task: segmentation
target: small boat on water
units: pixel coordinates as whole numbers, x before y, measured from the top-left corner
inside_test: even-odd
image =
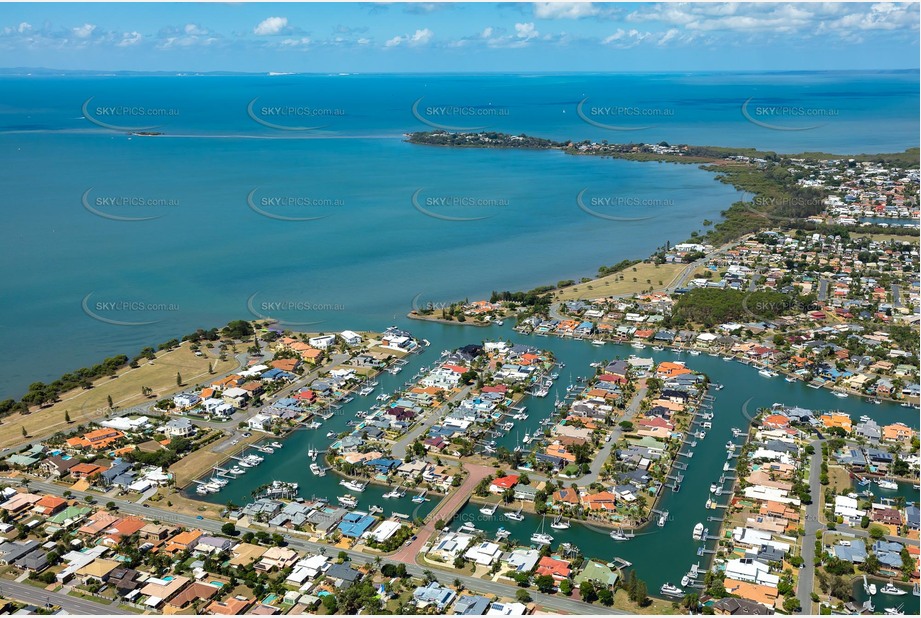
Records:
[[[501,541],[506,539],[510,536],[511,532],[503,527],[500,527],[496,533],[496,539]]]
[[[692,533],[692,538],[699,541],[702,538],[704,530],[704,526],[702,522],[698,522],[695,526]]]
[[[572,526],[569,521],[563,521],[562,515],[558,516],[550,525],[551,528],[560,530],[564,530],[568,529]]]
[[[612,540],[619,541],[627,541],[634,537],[631,533],[629,535],[620,529],[616,529],[611,531],[609,535]]]
[[[696,350],[690,350],[689,353],[690,355],[694,356],[698,356],[702,353],[700,351]]]
[[[791,376],[784,377],[786,382],[791,383],[796,382],[797,380]]]
[[[839,398],[847,398],[849,395],[847,393],[840,391],[833,391],[833,395]]]
[[[413,497],[412,500],[413,503],[418,503],[420,504],[426,501],[426,495],[427,491],[423,489],[418,495]]]
[[[331,431],[326,433],[326,438],[331,439],[336,438],[338,434],[337,434],[334,432]]]
[[[469,534],[478,532],[477,528],[476,528],[472,522],[468,521],[462,524],[458,529],[458,532],[468,533]]]
[[[318,464],[314,462],[310,464],[310,471],[315,475],[321,475],[322,470]]]
[[[769,378],[777,377],[778,374],[775,372],[765,368],[758,371],[759,375]]]
[[[903,607],[905,606],[901,605],[898,607],[890,607],[884,609],[884,615],[893,615],[897,616],[901,615],[905,615]]]
[[[379,506],[375,505],[372,505],[369,509],[369,514],[374,514],[383,513],[383,508]]]
[[[504,513],[504,516],[508,519],[514,521],[522,521],[525,519],[522,513],[522,508],[520,508],[516,511],[512,512],[512,511]]]
[[[232,474],[239,475],[245,474],[246,471],[245,468],[239,466],[235,466],[229,469]]]
[[[367,483],[362,483],[358,481],[354,480],[344,480],[340,481],[340,485],[346,488],[359,493],[364,491],[367,487]]]
[[[660,527],[664,527],[667,521],[668,521],[669,513],[668,511],[663,511],[660,515],[657,521],[657,526]]]
[[[592,345],[601,346],[605,345],[605,341],[600,339],[594,339],[596,340],[592,340]]]
[[[719,486],[718,487],[717,483],[712,483],[710,486],[710,493],[716,493],[717,490]]]
[[[892,490],[897,490],[898,486],[896,482],[888,479],[878,479],[877,484],[881,489]]]
[[[632,347],[636,349],[645,349],[646,345],[640,342],[635,342],[631,344]]]
[[[907,595],[909,591],[901,589],[895,586],[891,580],[886,585],[879,590],[880,593],[888,595],[899,596]]]
[[[274,441],[268,444],[273,448],[278,449],[283,448],[283,444],[277,441]]]
[[[663,595],[677,597],[683,596],[684,592],[682,589],[667,582],[661,586],[660,591]]]
[[[388,498],[386,499],[395,498],[401,498],[405,496],[405,491],[397,487],[388,492],[383,494],[383,498]]]
[[[349,508],[353,508],[357,507],[358,501],[353,495],[347,494],[346,495],[338,497],[338,502],[343,506]]]
[[[539,532],[536,532],[530,536],[531,543],[532,542],[539,545],[549,545],[554,541],[554,537],[548,534]]]
[[[863,575],[863,586],[864,590],[867,595],[872,596],[877,593],[877,588],[875,584],[868,582],[866,575]]]
[[[881,399],[877,398],[872,398],[868,401],[870,401],[870,403],[877,405],[881,405],[882,401]]]
[[[655,351],[664,351],[664,347],[662,346],[654,346],[651,348]]]
[[[491,506],[486,505],[480,508],[479,512],[484,515],[490,516],[494,515],[498,507],[498,504],[494,504]]]

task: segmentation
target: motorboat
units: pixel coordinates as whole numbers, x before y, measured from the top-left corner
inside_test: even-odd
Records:
[[[849,395],[847,393],[840,391],[833,391],[833,395],[839,398],[847,398]]]
[[[364,491],[367,487],[367,483],[362,483],[358,481],[354,480],[344,480],[340,481],[340,485],[348,489],[359,493]]]
[[[702,522],[698,522],[695,526],[693,530],[692,537],[695,540],[701,540],[703,535],[704,530],[704,526]]]
[[[545,533],[536,532],[530,536],[530,540],[534,543],[541,545],[549,545],[554,541],[554,537],[550,535]]]
[[[882,401],[881,399],[877,398],[872,398],[868,401],[870,401],[870,403],[877,405],[881,405]]]
[[[405,496],[405,491],[397,487],[388,492],[383,494],[383,498],[388,498],[386,499],[395,498],[401,498]]]
[[[909,591],[896,587],[891,580],[883,587],[879,591],[880,593],[888,595],[899,596],[907,595]]]
[[[875,584],[868,582],[866,575],[863,575],[863,586],[864,590],[867,595],[872,596],[877,593],[877,588]]]
[[[897,490],[898,486],[896,482],[888,479],[878,479],[877,484],[881,489],[890,490]]]
[[[731,441],[727,441],[726,445],[726,449],[729,451],[734,451],[737,447],[737,445]]]
[[[520,508],[516,511],[512,511],[504,513],[504,516],[508,519],[514,521],[522,521],[525,519],[522,513],[522,508]]]
[[[503,527],[500,527],[496,533],[496,540],[505,540],[510,536],[511,532]]]
[[[657,526],[660,527],[664,527],[666,522],[668,521],[669,513],[668,511],[663,511],[660,515],[657,521]]]
[[[616,529],[611,531],[609,535],[612,540],[619,541],[628,541],[633,536],[626,534],[622,529]]]
[[[771,370],[765,368],[758,371],[759,375],[769,378],[777,377],[777,373]]]
[[[655,351],[664,351],[664,347],[662,346],[654,346],[651,348]]]
[[[230,468],[229,472],[236,475],[240,475],[245,474],[246,471],[244,467],[238,466],[232,466],[234,467]]]
[[[640,342],[635,342],[631,344],[632,347],[636,349],[645,349],[646,345]]]
[[[793,383],[797,381],[796,379],[791,376],[787,376],[786,378],[785,376],[785,381],[789,383]]]
[[[423,489],[418,495],[413,497],[411,502],[415,503],[420,504],[426,501],[426,495],[427,491]]]
[[[661,586],[660,591],[663,595],[675,597],[679,597],[684,595],[684,591],[682,589],[667,582]]]
[[[592,341],[592,345],[601,346],[605,345],[605,341],[600,339],[595,339],[593,340]]]
[[[694,356],[698,356],[702,353],[700,351],[696,350],[690,350],[689,353],[690,355]]]
[[[356,497],[347,493],[346,495],[338,497],[338,502],[343,506],[350,508],[354,508],[358,505],[358,501]]]
[[[484,506],[479,509],[479,512],[484,515],[490,516],[494,515],[498,507],[498,504],[494,504],[491,506]]]
[[[318,464],[314,462],[315,463],[311,463],[309,467],[311,472],[315,475],[320,475],[322,471],[319,465]]]
[[[383,508],[379,506],[375,505],[372,505],[369,509],[369,513],[372,514],[376,514],[383,513]]]
[[[336,432],[329,431],[331,432],[327,432],[326,437],[328,439],[332,439],[336,438],[338,434],[334,433]]]
[[[570,529],[571,525],[569,521],[563,521],[562,516],[558,516],[550,525],[551,528],[561,530]]]
[[[279,449],[283,447],[283,444],[277,441],[274,441],[269,444],[272,448]]]
[[[710,486],[710,493],[716,493],[718,486],[716,483],[712,483]]]

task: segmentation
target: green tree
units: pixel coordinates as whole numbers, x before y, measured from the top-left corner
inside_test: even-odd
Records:
[[[534,581],[536,586],[540,592],[545,593],[550,593],[554,591],[555,587],[555,582],[552,576],[548,575],[538,575]]]
[[[228,536],[232,536],[236,535],[237,531],[235,525],[231,522],[227,522],[222,525],[221,530],[223,534]]]
[[[591,603],[598,599],[597,594],[594,584],[590,581],[586,580],[580,584],[579,588],[580,596],[584,602]]]

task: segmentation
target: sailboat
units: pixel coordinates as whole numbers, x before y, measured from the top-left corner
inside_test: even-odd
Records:
[[[561,530],[569,529],[571,525],[569,521],[563,521],[561,513],[550,525],[551,528]]]
[[[544,516],[537,531],[531,535],[530,539],[533,542],[540,545],[548,545],[552,543],[554,539],[554,537],[544,532],[543,533],[545,518]]]

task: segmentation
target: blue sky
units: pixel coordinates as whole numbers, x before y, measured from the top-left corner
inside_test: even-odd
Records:
[[[0,4],[0,66],[98,70],[296,72],[506,72],[902,69],[919,67],[919,3],[915,3],[421,3],[288,4],[284,3],[138,4],[5,4]]]

